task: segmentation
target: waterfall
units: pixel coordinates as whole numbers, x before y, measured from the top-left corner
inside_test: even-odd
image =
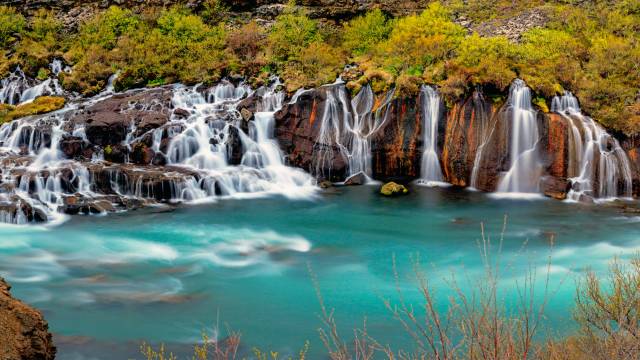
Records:
[[[586,198],[605,198],[632,197],[632,176],[630,164],[626,154],[617,141],[592,119],[582,114],[577,98],[571,92],[565,92],[563,96],[556,96],[552,101],[552,111],[560,114],[566,119],[570,127],[569,140],[570,145],[568,173],[571,183],[571,189],[567,196],[569,200],[577,201]]]
[[[508,102],[511,115],[510,130],[510,168],[499,183],[497,191],[508,193],[539,193],[539,182],[542,170],[539,159],[537,145],[540,137],[536,117],[536,112],[532,107],[530,90],[522,80],[516,79],[511,86]]]
[[[17,105],[30,102],[39,96],[48,95],[63,95],[64,91],[60,85],[57,78],[50,78],[43,81],[29,79],[18,66],[15,71],[8,76],[7,78],[0,80],[0,103],[12,105]],[[56,77],[63,70],[61,60],[54,60],[50,66],[52,72]]]
[[[486,116],[487,113],[485,107],[485,100],[480,92],[476,91],[473,95],[474,99],[474,104],[477,104],[478,108],[475,113],[479,124],[477,128],[478,130],[476,136],[479,140],[479,144],[476,150],[473,166],[470,178],[470,187],[477,190],[479,184],[478,184],[480,173],[481,162],[483,158],[484,151],[493,134],[497,123]]]
[[[89,99],[69,102],[63,109],[44,115],[22,118],[0,126],[0,222],[25,223],[36,217],[55,222],[63,220],[65,216],[58,212],[70,201],[86,211],[101,212],[110,207],[103,203],[126,206],[131,200],[176,202],[189,201],[210,201],[220,198],[239,198],[277,194],[292,198],[308,198],[316,192],[313,178],[302,170],[285,166],[284,156],[274,136],[275,114],[283,105],[285,94],[280,90],[280,83],[274,80],[271,85],[254,92],[250,87],[224,81],[208,90],[203,90],[201,86],[188,87],[179,85],[164,88],[172,95],[169,105],[153,98],[142,103],[123,103],[122,113],[133,111],[151,111],[158,114],[170,113],[169,122],[145,132],[137,127],[137,122],[131,121],[125,137],[121,144],[112,144],[132,151],[138,143],[147,142],[155,154],[166,159],[167,166],[141,166],[128,163],[128,156],[124,156],[125,164],[104,162],[102,149],[93,148],[92,161],[68,159],[61,149],[62,140],[69,137],[88,145],[84,124],[74,122],[74,111],[108,99],[114,95],[113,88],[109,85],[101,94]],[[236,107],[249,96],[256,96],[256,111],[251,119],[244,119]],[[127,93],[136,94],[149,90],[133,90]],[[57,63],[55,71],[64,71]]]
[[[324,87],[326,94],[326,98],[321,120],[319,134],[314,147],[315,174],[321,177],[330,178],[331,163],[335,155],[334,148],[338,149],[339,153],[347,163],[347,178],[363,173],[370,182],[373,171],[372,166],[371,141],[386,122],[389,115],[389,104],[393,98],[394,90],[389,91],[378,105],[370,85],[364,86],[356,96],[349,103],[347,91],[344,84],[338,82]]]
[[[419,183],[430,185],[435,185],[443,182],[443,177],[439,160],[437,147],[438,135],[438,127],[441,116],[441,100],[439,95],[435,89],[429,86],[423,85],[421,89],[420,103],[423,122],[423,145],[424,147],[421,164],[421,176]]]

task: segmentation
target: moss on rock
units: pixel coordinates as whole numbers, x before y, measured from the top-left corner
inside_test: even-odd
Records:
[[[388,182],[381,187],[380,192],[382,195],[387,196],[394,196],[399,195],[406,194],[409,192],[408,190],[404,185],[398,184],[394,182]]]
[[[16,106],[4,104],[0,104],[0,124],[6,122],[22,117],[33,115],[41,114],[57,110],[64,106],[65,100],[63,97],[51,96],[42,96],[37,98],[33,101],[28,103],[22,104]]]

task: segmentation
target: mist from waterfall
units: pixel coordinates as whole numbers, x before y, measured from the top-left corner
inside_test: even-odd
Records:
[[[436,89],[426,85],[421,86],[420,101],[420,106],[422,121],[422,128],[423,152],[421,162],[421,175],[418,183],[431,186],[435,185],[442,184],[444,179],[442,173],[437,147],[438,137],[438,128],[440,120],[442,116],[442,101]]]
[[[497,191],[505,193],[539,193],[539,183],[542,170],[540,163],[537,146],[540,136],[535,111],[532,106],[530,90],[522,80],[517,79],[511,84],[508,102],[511,116],[510,123],[510,144],[509,148],[510,168],[498,184]]]
[[[582,114],[577,98],[570,92],[566,92],[561,96],[556,96],[552,101],[551,111],[561,114],[567,121],[570,126],[569,141],[570,146],[569,155],[568,176],[571,182],[571,189],[567,195],[567,199],[575,201],[584,200],[590,198],[607,198],[632,197],[632,178],[631,167],[627,155],[616,140],[591,118]]]

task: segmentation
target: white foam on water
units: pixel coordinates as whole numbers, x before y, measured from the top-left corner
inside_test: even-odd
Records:
[[[201,242],[209,242],[209,246],[200,246],[194,250],[193,258],[206,260],[218,266],[232,268],[242,268],[257,265],[276,265],[270,257],[273,254],[288,252],[306,253],[310,251],[312,247],[311,242],[300,236],[294,236],[282,235],[273,231],[256,231],[247,229],[239,230],[232,230],[222,230],[216,237],[217,239],[201,240]],[[205,247],[205,251],[200,250],[201,247]],[[216,241],[211,244],[212,240]]]
[[[542,194],[538,193],[518,192],[496,192],[494,193],[490,193],[486,196],[496,199],[502,199],[523,200],[550,200]]]

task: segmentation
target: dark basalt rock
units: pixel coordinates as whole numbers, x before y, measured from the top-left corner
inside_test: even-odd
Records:
[[[123,145],[118,144],[116,145],[109,145],[104,148],[104,160],[117,163],[125,163],[129,154],[129,149]]]
[[[50,360],[55,358],[56,351],[48,325],[41,313],[22,302],[12,297],[10,292],[11,288],[5,280],[0,277],[0,359],[7,360],[33,359],[34,360]]]
[[[385,119],[382,126],[373,136],[371,143],[373,174],[374,179],[386,181],[393,179],[397,181],[407,182],[419,177],[422,153],[422,133],[423,121],[419,105],[420,97],[409,98],[405,97],[393,99],[387,109],[383,108],[378,110],[388,115],[380,115]]]
[[[87,156],[86,150],[89,149],[86,142],[80,137],[64,135],[60,141],[60,149],[68,159],[73,159]]]
[[[15,218],[21,213],[25,215],[27,221],[32,222],[40,223],[48,221],[47,215],[39,209],[33,207],[26,201],[18,195],[11,195],[6,198],[0,198],[0,213],[8,214]]]
[[[161,127],[169,121],[171,110],[171,91],[167,88],[158,88],[150,90],[133,91],[115,95],[85,108],[71,113],[67,115],[70,120],[69,125],[84,125],[87,138],[92,145],[106,146],[122,143],[132,126],[136,127],[135,135],[139,136],[151,130]]]
[[[496,123],[499,119],[496,115],[498,108],[485,100],[482,94],[476,91],[468,98],[453,105],[446,116],[445,123],[444,140],[442,148],[442,159],[441,163],[445,180],[456,186],[472,186],[471,177],[476,159],[477,152],[480,146],[488,141],[496,127]],[[495,176],[490,179],[477,179],[487,187],[494,187]]]
[[[365,174],[361,172],[358,173],[349,177],[344,183],[344,185],[362,185],[366,183],[367,179]]]
[[[275,136],[287,157],[288,165],[301,168],[322,180],[327,180],[337,182],[345,180],[347,165],[337,146],[322,144],[315,142],[319,134],[328,91],[330,91],[330,87],[326,86],[307,91],[299,95],[294,103],[285,103],[282,109],[275,114]],[[320,155],[323,159],[317,159]]]

